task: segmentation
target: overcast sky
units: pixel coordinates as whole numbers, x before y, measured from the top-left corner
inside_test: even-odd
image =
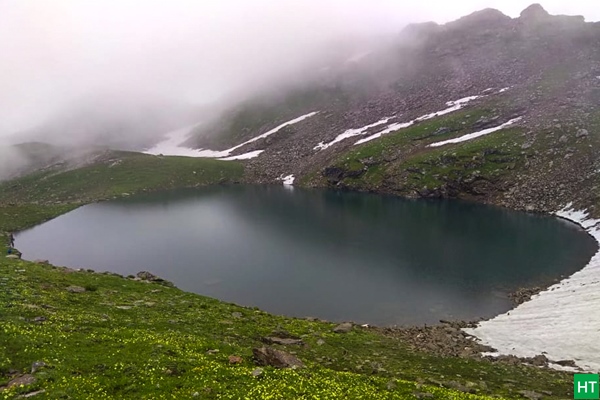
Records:
[[[93,93],[145,93],[149,96],[162,96],[196,102],[204,102],[251,83],[259,83],[290,70],[315,54],[314,49],[339,37],[350,37],[399,31],[406,23],[432,20],[446,22],[483,8],[493,7],[515,17],[532,1],[508,0],[422,0],[409,3],[398,0],[93,0],[0,0],[0,135],[31,127],[77,98]],[[582,14],[590,21],[600,20],[599,0],[548,0],[540,2],[550,13]]]

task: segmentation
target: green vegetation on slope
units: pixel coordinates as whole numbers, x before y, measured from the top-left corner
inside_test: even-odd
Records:
[[[67,203],[85,203],[143,191],[153,191],[185,187],[193,187],[210,184],[234,182],[240,180],[243,174],[243,167],[239,162],[223,161],[201,158],[155,156],[138,153],[113,152],[104,161],[80,168],[64,172],[44,171],[31,174],[22,178],[0,184],[0,203],[42,203],[46,204]]]
[[[391,191],[405,195],[452,195],[477,194],[477,189],[472,187],[474,183],[488,182],[500,186],[499,182],[509,176],[515,168],[525,163],[526,153],[520,148],[524,140],[521,128],[511,128],[465,142],[433,148],[426,147],[432,143],[457,137],[473,132],[473,124],[482,118],[488,118],[494,115],[493,104],[485,108],[470,109],[429,120],[389,134],[379,139],[354,147],[337,158],[327,172],[336,174],[333,178],[325,176],[333,183],[357,190]]]
[[[273,316],[256,309],[241,307],[181,291],[175,288],[140,282],[115,276],[60,268],[3,258],[0,262],[1,277],[0,306],[3,322],[0,328],[0,385],[9,382],[9,370],[29,373],[33,364],[42,362],[46,365],[34,373],[36,383],[0,392],[0,398],[12,399],[16,394],[46,390],[35,398],[68,398],[83,399],[106,398],[191,398],[197,393],[197,398],[258,399],[270,398],[281,399],[391,399],[415,398],[413,393],[429,393],[437,399],[471,399],[484,398],[439,386],[459,382],[477,393],[511,396],[509,390],[530,389],[555,392],[558,398],[567,395],[571,381],[569,375],[531,368],[455,358],[443,358],[410,351],[399,341],[367,329],[356,328],[348,334],[332,333],[333,324]],[[286,346],[285,350],[296,354],[307,366],[303,369],[286,371],[264,366],[259,377],[253,376],[252,348],[263,346],[260,337],[272,335],[275,330],[303,339],[304,346]],[[85,288],[84,293],[72,293],[66,289],[75,286]],[[228,356],[242,357],[241,363],[231,364]]]

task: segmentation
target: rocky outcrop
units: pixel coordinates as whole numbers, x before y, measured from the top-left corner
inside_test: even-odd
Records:
[[[540,4],[536,3],[531,5],[522,11],[520,15],[519,19],[525,22],[536,22],[546,21],[552,17]]]
[[[291,368],[295,369],[304,367],[304,363],[295,356],[289,353],[269,347],[262,347],[260,348],[254,348],[253,351],[254,358],[257,365],[266,366],[272,366],[276,368]]]

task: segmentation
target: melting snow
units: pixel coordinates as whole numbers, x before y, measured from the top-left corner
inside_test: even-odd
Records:
[[[381,125],[386,124],[391,118],[385,118],[372,124],[356,129],[348,129],[343,133],[339,135],[332,141],[327,143],[321,142],[316,146],[315,145],[314,150],[323,150],[328,148],[335,144],[344,140],[351,137],[356,136],[362,135],[369,129]]]
[[[157,155],[161,154],[183,156],[196,156],[196,150],[179,146],[186,141],[190,133],[197,125],[190,126],[173,131],[167,134],[167,139],[157,144],[153,147],[145,151],[145,153]]]
[[[530,357],[544,353],[552,361],[574,360],[578,366],[587,371],[600,372],[600,343],[598,339],[600,330],[600,315],[597,311],[600,304],[600,250],[592,258],[585,268],[522,304],[513,310],[490,320],[482,322],[475,328],[464,330],[469,334],[479,338],[481,342],[494,348],[501,354],[512,354],[522,357]],[[562,210],[558,211],[556,215],[579,224],[600,243],[600,220],[589,219],[587,212],[573,210],[570,203]]]
[[[287,126],[300,122],[317,114],[319,112],[312,112],[284,123],[269,131],[231,148],[223,151],[218,151],[203,149],[196,149],[181,147],[181,144],[185,142],[192,130],[196,125],[174,131],[168,134],[166,140],[157,144],[152,148],[145,151],[145,153],[150,154],[177,155],[182,156],[195,157],[218,158],[230,160],[252,158],[258,156],[263,150],[258,150],[238,156],[230,157],[231,153],[239,148],[256,141],[267,137],[277,132]]]
[[[293,184],[295,180],[295,176],[292,174],[282,177],[278,178],[283,181],[283,185],[293,185]]]
[[[458,143],[466,141],[498,131],[510,126],[522,119],[522,117],[518,117],[511,120],[499,126],[482,130],[483,131],[475,132],[470,134],[464,135],[460,137],[438,142],[430,144],[426,147],[437,147],[453,143]]]
[[[224,158],[220,158],[220,160],[226,161],[235,160],[242,160],[254,158],[259,156],[265,150],[257,150],[235,156],[228,157]]]
[[[464,107],[467,103],[484,96],[470,96],[457,100],[448,102],[445,104],[449,107],[443,110],[421,116],[413,120],[407,122],[391,124],[385,129],[366,138],[361,139],[354,144],[359,145],[381,137],[386,134],[409,127],[415,123],[427,120],[457,111]]]

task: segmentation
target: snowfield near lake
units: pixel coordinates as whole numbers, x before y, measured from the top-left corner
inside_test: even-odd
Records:
[[[438,142],[432,143],[426,147],[437,147],[442,146],[447,144],[451,144],[458,143],[474,139],[478,137],[486,135],[506,128],[520,121],[523,117],[519,117],[511,120],[499,126],[491,128],[485,129],[484,130],[461,136],[460,137]]]
[[[293,184],[295,180],[295,176],[292,174],[282,177],[279,179],[283,181],[283,185],[293,185]]]
[[[535,296],[529,301],[506,313],[487,321],[483,321],[475,328],[465,329],[466,332],[480,339],[483,344],[493,347],[501,354],[510,354],[522,357],[530,357],[544,353],[551,361],[574,360],[579,367],[586,371],[593,372],[600,372],[600,297],[600,250],[592,258],[585,268],[566,279]],[[600,220],[590,219],[585,211],[575,211],[570,203],[555,215],[579,224],[600,243]]]
[[[244,146],[265,138],[277,132],[285,127],[298,123],[317,114],[319,111],[309,113],[284,123],[269,131],[231,148],[223,151],[218,151],[203,149],[194,149],[180,146],[185,142],[196,125],[180,129],[167,134],[167,139],[159,143],[153,147],[145,151],[146,154],[161,155],[183,156],[192,157],[217,158],[224,160],[237,160],[253,158],[259,155],[265,150],[259,150],[236,156],[231,156],[231,153]]]

